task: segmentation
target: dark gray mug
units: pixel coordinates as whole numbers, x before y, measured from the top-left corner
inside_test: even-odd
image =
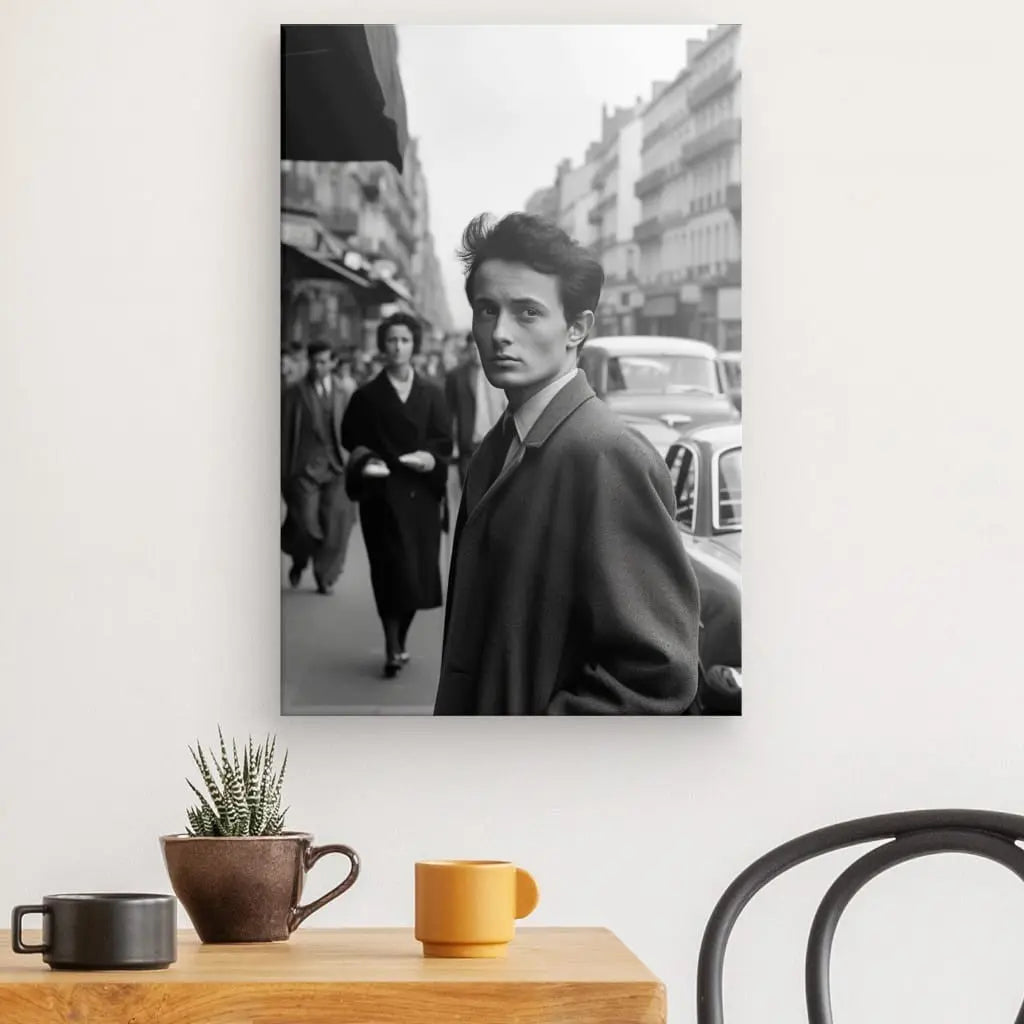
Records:
[[[138,893],[91,893],[87,894],[62,894],[45,896],[40,905],[20,905],[13,908],[11,918],[11,940],[14,953],[42,954],[44,962],[54,969],[85,970],[166,968],[176,960],[176,898],[170,895]],[[42,915],[42,943],[29,945],[23,941],[22,930],[23,917],[32,914]]]

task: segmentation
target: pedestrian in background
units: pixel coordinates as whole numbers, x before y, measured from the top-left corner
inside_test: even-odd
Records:
[[[357,390],[358,384],[352,372],[351,365],[351,360],[338,354],[336,360],[335,379],[345,394],[348,399]]]
[[[308,564],[312,562],[317,591],[329,595],[343,568],[356,510],[343,489],[346,457],[341,440],[341,426],[348,399],[333,377],[334,360],[330,347],[321,341],[309,345],[309,369],[305,378],[284,390],[281,401],[281,490],[288,510],[281,531],[281,548],[292,559],[289,574],[290,586],[297,587]]]
[[[342,441],[351,454],[348,476],[348,494],[359,502],[361,523],[369,561],[374,601],[384,629],[386,656],[383,675],[393,678],[409,659],[405,641],[416,611],[441,606],[442,596],[439,562],[441,511],[452,444],[443,392],[413,371],[412,358],[421,346],[422,330],[417,318],[400,312],[382,321],[377,330],[377,345],[385,361],[384,370],[353,394],[342,424]]]

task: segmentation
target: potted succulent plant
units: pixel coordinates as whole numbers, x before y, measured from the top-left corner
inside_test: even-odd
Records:
[[[186,833],[161,836],[163,855],[173,889],[203,942],[252,942],[285,940],[306,917],[350,888],[359,874],[359,857],[352,849],[339,843],[315,847],[310,833],[284,831],[285,814],[281,802],[287,751],[278,770],[275,761],[276,737],[256,746],[250,737],[240,756],[234,740],[230,752],[218,727],[219,754],[188,747],[206,790],[205,794],[190,780],[186,781],[199,802],[188,809]],[[352,863],[348,874],[338,886],[306,906],[299,905],[305,875],[315,862],[328,853],[343,853]]]

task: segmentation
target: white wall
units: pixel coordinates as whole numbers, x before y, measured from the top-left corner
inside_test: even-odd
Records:
[[[278,718],[277,402],[278,260],[278,23],[368,16],[353,5],[245,0],[138,4],[130,0],[6,0],[1,37],[0,473],[2,496],[0,908],[70,888],[167,888],[156,836],[182,828],[189,740],[275,729],[290,751],[290,824],[358,847],[366,866],[354,891],[313,919],[318,926],[410,923],[413,861],[422,856],[512,857],[537,873],[543,898],[534,923],[610,925],[669,985],[673,1024],[691,1021],[698,938],[718,894],[748,861],[794,834],[845,817],[923,805],[1024,809],[1020,621],[1024,584],[1019,255],[1024,170],[1014,133],[1020,13],[975,6],[970,24],[937,17],[927,4],[862,3],[824,18],[812,3],[632,6],[637,20],[745,21],[745,232],[749,521],[746,555],[747,714],[740,722]],[[947,858],[901,868],[855,903],[838,937],[834,984],[838,1020],[1009,1021],[1021,996],[1024,886],[995,866]],[[802,947],[813,906],[843,857],[787,877],[752,905],[736,932],[728,965],[729,1023],[801,1019]],[[523,20],[615,17],[618,5],[530,1],[500,12]],[[478,17],[468,0],[437,7],[451,21]],[[371,20],[393,20],[401,8],[374,5]],[[328,885],[329,860],[313,874],[312,889]]]

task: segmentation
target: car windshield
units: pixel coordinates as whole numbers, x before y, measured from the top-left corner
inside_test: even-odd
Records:
[[[699,355],[623,355],[608,357],[607,388],[609,392],[654,393],[679,392],[695,390],[714,394],[720,392],[714,359]]]
[[[734,530],[742,528],[742,461],[740,448],[733,448],[722,453],[718,461],[717,499],[715,513],[715,528],[723,530]]]

